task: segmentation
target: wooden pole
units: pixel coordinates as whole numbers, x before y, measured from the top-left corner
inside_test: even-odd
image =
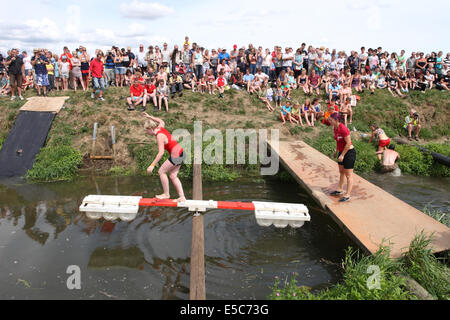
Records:
[[[92,144],[91,155],[94,156],[95,154],[97,133],[98,123],[96,123],[98,122],[94,123],[93,140]]]
[[[204,222],[202,214],[197,214],[193,216],[192,225],[191,259],[190,278],[190,300],[206,300],[205,277],[204,247]],[[201,164],[194,164],[193,169],[193,200],[203,200],[202,191],[202,187]]]
[[[113,155],[113,159],[115,163],[116,155],[116,151],[115,146],[116,142],[115,137],[115,127],[113,126],[111,126],[111,137],[112,143]]]

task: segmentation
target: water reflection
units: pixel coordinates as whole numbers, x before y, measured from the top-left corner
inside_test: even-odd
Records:
[[[8,182],[6,186],[0,187],[0,281],[3,285],[0,289],[0,298],[7,299],[16,298],[101,299],[189,299],[189,285],[191,229],[191,215],[186,209],[170,208],[144,208],[135,220],[130,222],[91,220],[77,210],[83,197],[89,194],[143,195],[151,197],[160,186],[158,181],[137,177],[116,178],[104,177],[89,177],[68,183],[61,183],[29,185],[21,181]],[[335,282],[339,277],[337,264],[341,259],[345,248],[351,243],[329,218],[318,211],[311,211],[313,222],[298,230],[289,229],[263,228],[257,225],[252,212],[235,212],[228,210],[211,210],[205,216],[205,252],[207,299],[265,299],[275,276],[285,276],[294,271],[298,272],[301,284],[316,288]],[[241,181],[235,184],[204,184],[204,198],[241,201],[266,200],[285,202],[302,202],[312,209],[316,206],[297,185],[275,182],[256,183]],[[79,265],[83,274],[82,290],[78,292],[68,291],[65,285],[67,265]],[[31,289],[17,283],[19,278],[31,282]],[[190,190],[190,184],[186,181],[185,190]]]

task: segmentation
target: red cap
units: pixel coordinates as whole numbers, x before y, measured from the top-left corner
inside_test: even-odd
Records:
[[[233,47],[235,50],[237,47],[236,43]]]

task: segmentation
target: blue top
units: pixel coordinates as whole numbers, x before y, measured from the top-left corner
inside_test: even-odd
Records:
[[[250,82],[254,80],[254,75],[252,74],[245,74],[243,77],[243,79],[245,82],[250,81]]]
[[[34,66],[36,74],[47,74],[47,71],[46,64],[42,63],[41,64],[38,60]],[[41,55],[38,59],[39,59],[48,63],[49,62],[46,56],[45,55]],[[33,62],[35,60],[36,56],[35,56],[30,60]]]
[[[222,63],[222,60],[226,59],[229,59],[230,57],[230,56],[226,51],[225,55],[222,51],[221,54],[220,52],[218,56],[219,62],[220,63]],[[226,64],[228,64],[228,61],[226,60]]]
[[[284,106],[282,106],[281,111],[283,115],[286,115],[287,113],[291,113],[291,107],[289,106],[290,107]]]

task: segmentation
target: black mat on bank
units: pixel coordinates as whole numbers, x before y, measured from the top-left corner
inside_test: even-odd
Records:
[[[10,132],[0,151],[0,177],[8,177],[23,176],[33,166],[36,156],[44,145],[49,131],[56,113],[46,112],[42,112],[20,111]]]

